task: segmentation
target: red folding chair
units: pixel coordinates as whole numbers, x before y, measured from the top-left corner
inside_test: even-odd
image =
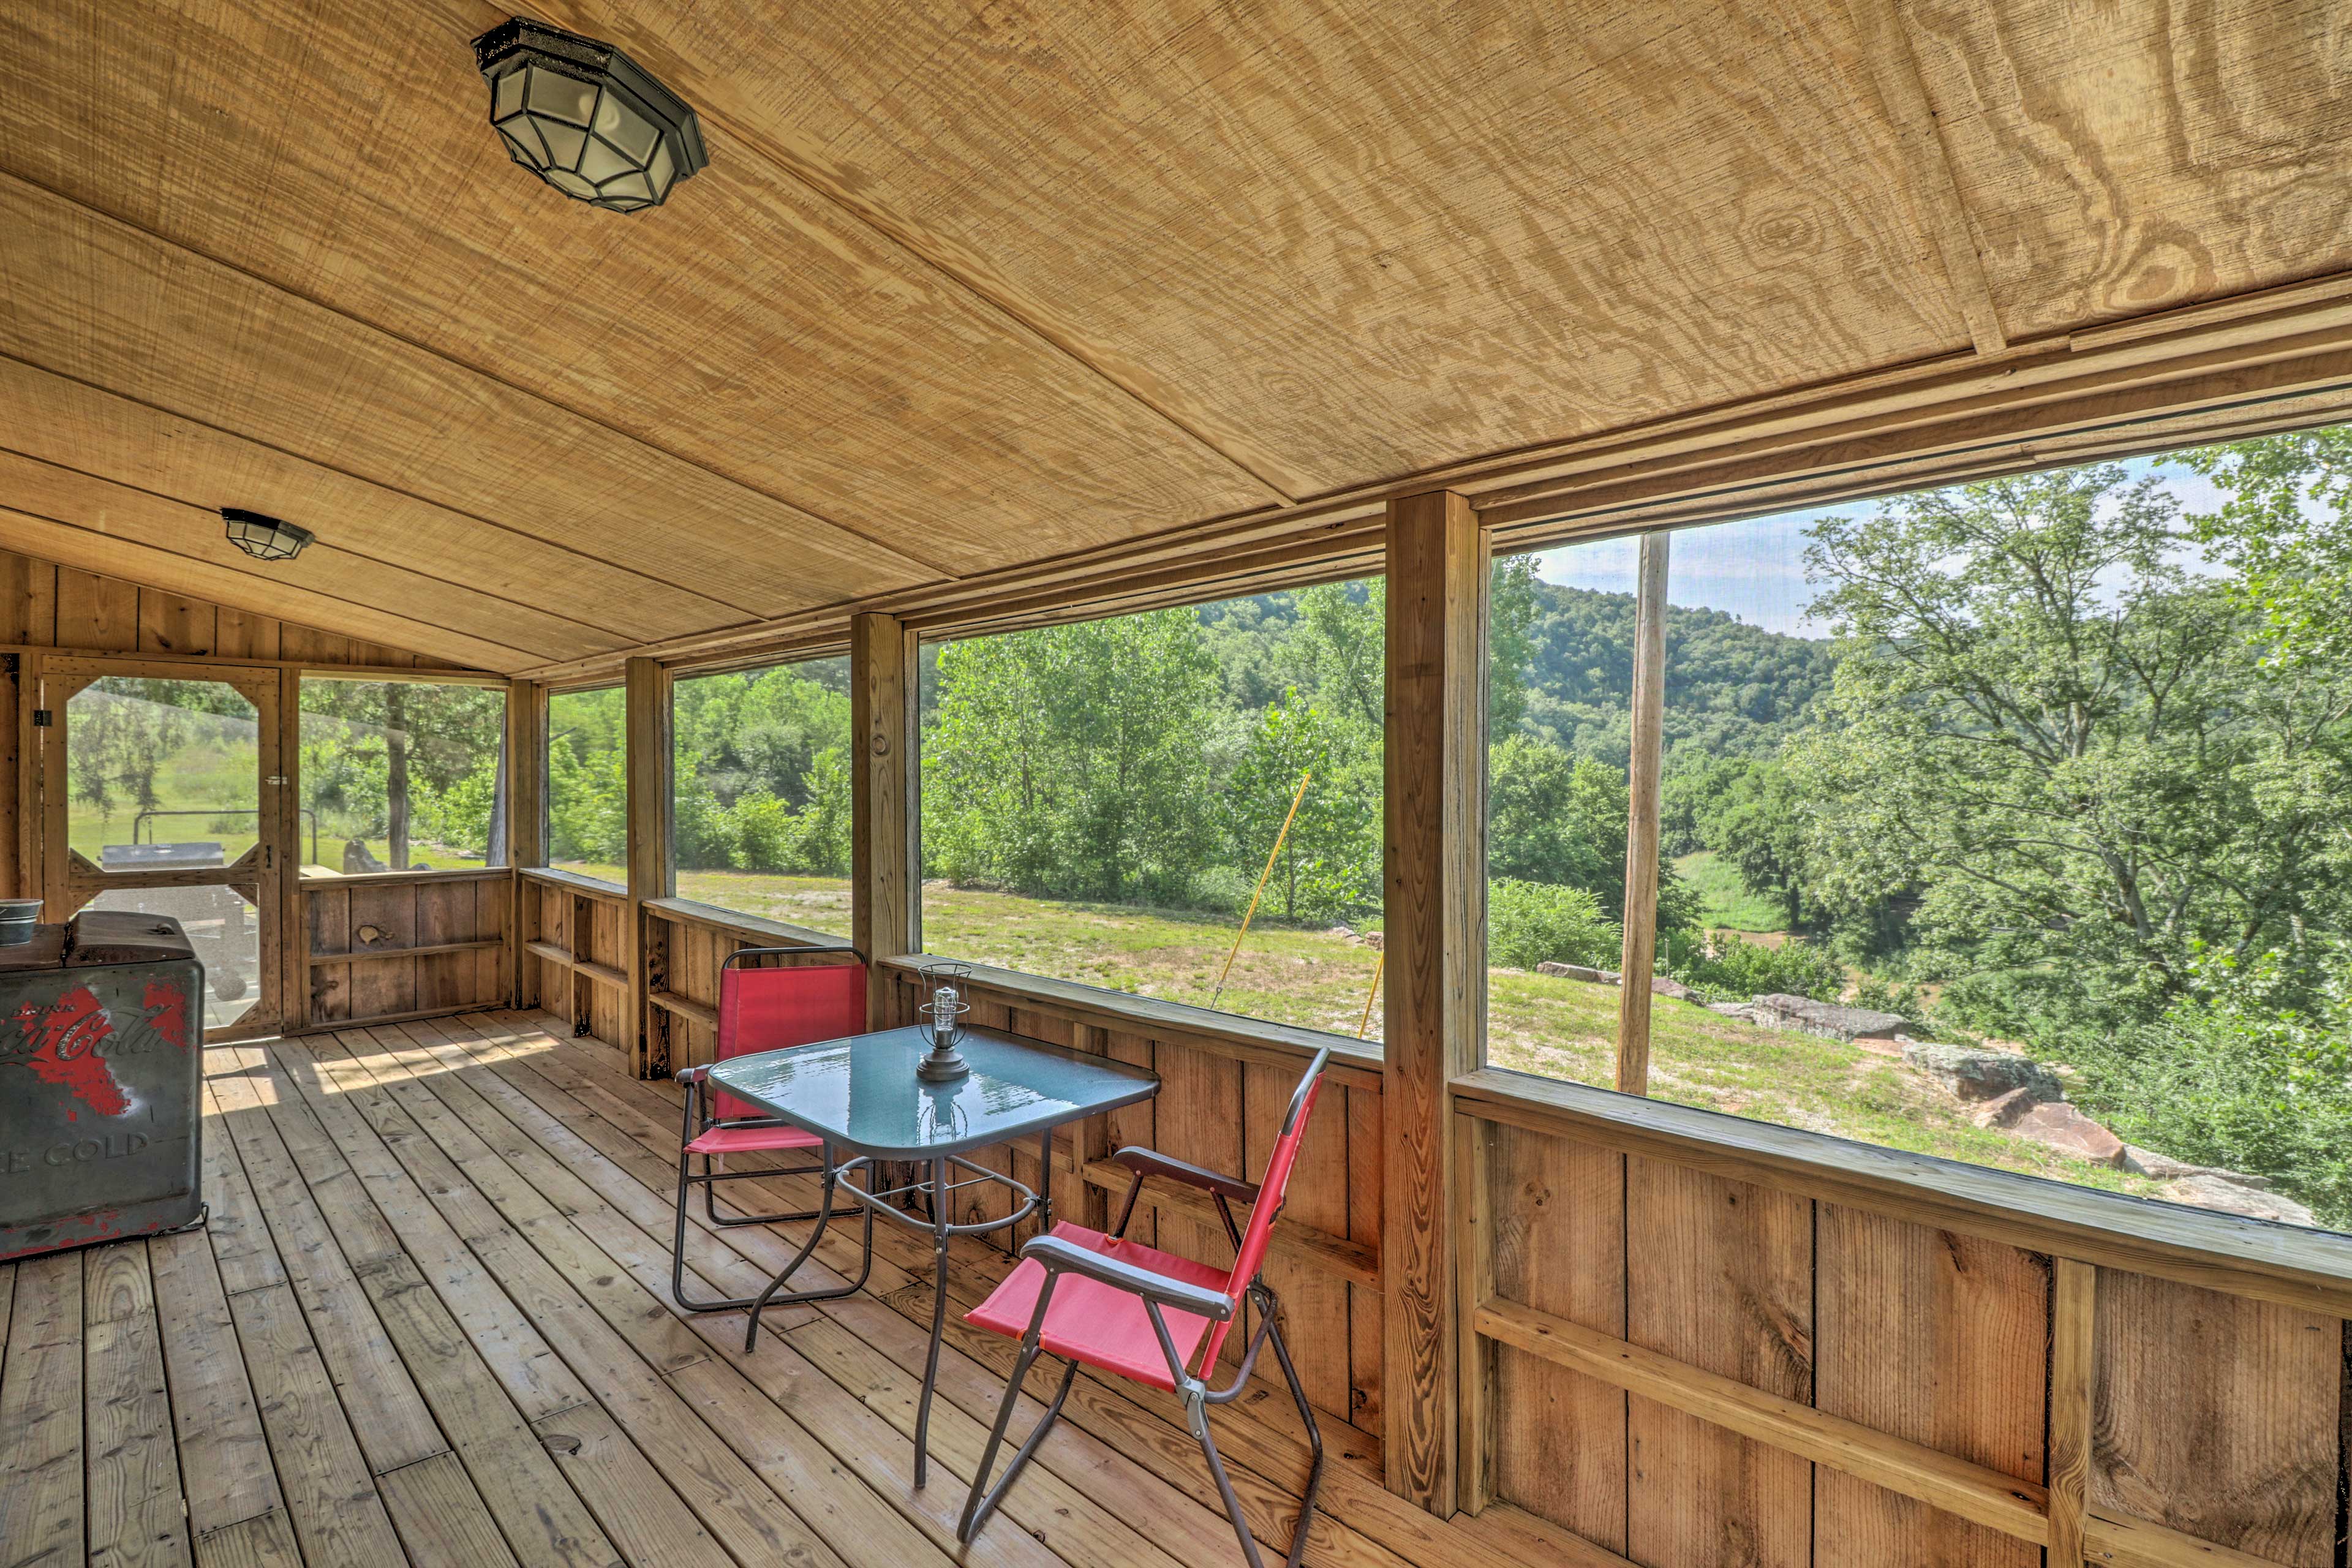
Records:
[[[1325,1459],[1319,1430],[1279,1328],[1280,1303],[1258,1274],[1329,1054],[1318,1051],[1295,1091],[1260,1184],[1221,1175],[1149,1150],[1129,1147],[1112,1157],[1135,1173],[1114,1230],[1107,1234],[1066,1222],[1024,1246],[1020,1263],[966,1321],[1021,1341],[1021,1350],[959,1525],[959,1541],[971,1542],[1058,1418],[1080,1365],[1089,1366],[1179,1394],[1189,1429],[1199,1443],[1250,1568],[1264,1566],[1210,1431],[1206,1407],[1232,1402],[1245,1387],[1261,1349],[1270,1342],[1306,1426],[1314,1458],[1286,1566],[1297,1568],[1307,1541]],[[1213,1196],[1236,1251],[1230,1268],[1221,1268],[1124,1239],[1143,1184],[1151,1177],[1178,1181]],[[1042,1352],[1068,1363],[1054,1399],[992,1490],[987,1481],[1029,1370]],[[1235,1315],[1245,1298],[1258,1309],[1258,1326],[1232,1381],[1221,1390],[1207,1385]],[[1235,1226],[1231,1201],[1254,1205],[1246,1230]]]
[[[698,1065],[675,1074],[686,1089],[673,1246],[673,1298],[683,1310],[698,1312],[748,1309],[754,1298],[694,1301],[685,1290],[685,1247],[689,1192],[698,1184],[704,1192],[707,1222],[715,1226],[760,1226],[816,1219],[823,1209],[769,1215],[722,1215],[715,1206],[715,1185],[731,1180],[814,1175],[823,1179],[824,1205],[832,1200],[834,1161],[820,1139],[703,1083],[709,1067]],[[754,961],[842,953],[858,956],[851,946],[739,949],[722,964],[716,1046],[717,1059],[845,1037],[866,1029],[866,969],[863,962],[819,965],[761,966]],[[716,1163],[730,1154],[767,1154],[817,1150],[815,1164],[727,1171]],[[866,1211],[860,1206],[831,1211],[836,1218]],[[866,1265],[871,1264],[869,1211]],[[866,1271],[862,1270],[851,1291],[864,1285]]]

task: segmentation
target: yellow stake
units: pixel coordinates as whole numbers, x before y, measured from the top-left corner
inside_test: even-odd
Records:
[[[1384,950],[1376,954],[1375,969],[1359,1027],[1359,1039],[1364,1038],[1368,1030],[1370,1015],[1378,994],[1385,957]]]
[[[1311,779],[1311,769],[1304,773],[1285,821],[1263,870],[1242,923],[1213,994],[1212,1006],[1220,998],[1225,983],[1279,853]]]

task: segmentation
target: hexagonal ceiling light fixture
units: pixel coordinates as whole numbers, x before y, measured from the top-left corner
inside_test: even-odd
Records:
[[[224,508],[220,510],[228,540],[246,553],[260,561],[272,562],[291,559],[314,539],[312,534],[305,529],[263,513],[241,508]]]
[[[694,110],[614,46],[521,17],[514,17],[473,40],[478,65],[490,89],[490,119],[514,162],[572,198],[609,210],[629,213],[662,204],[677,184],[702,169],[708,162]]]

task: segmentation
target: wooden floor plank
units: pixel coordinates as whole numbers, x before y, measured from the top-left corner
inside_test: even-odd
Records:
[[[701,1568],[729,1561],[728,1556],[677,1494],[601,1407],[590,1403],[541,1418],[532,1430],[578,1493],[590,1505],[600,1525],[633,1568]]]
[[[499,1187],[503,1163],[416,1085],[400,1079],[387,1066],[378,1109],[396,1128],[396,1142],[388,1144],[558,1353],[731,1555],[747,1563],[793,1558],[817,1568],[842,1568],[842,1561],[688,1407],[628,1334],[603,1317],[583,1290],[611,1298],[619,1272],[609,1259],[588,1260],[584,1241],[551,1206],[513,1201],[524,1215],[514,1223],[478,1187],[478,1178]],[[656,1307],[622,1314],[624,1323],[648,1330],[676,1321]],[[648,1353],[675,1366],[707,1358],[698,1349],[685,1363],[653,1344]],[[571,1266],[562,1268],[539,1249],[542,1244]],[[431,1134],[415,1116],[435,1124]]]
[[[280,1282],[228,1292],[229,1310],[293,1531],[308,1568],[368,1568],[405,1560],[291,1285]],[[223,1181],[251,1194],[234,1142],[224,1129],[205,1141],[208,1157],[218,1155]],[[238,1227],[227,1239],[243,1269],[251,1269],[270,1232],[257,1221]],[[223,1115],[218,1101],[207,1092],[208,1119]],[[282,1281],[285,1271],[273,1254],[271,1259]]]
[[[173,1430],[179,1451],[191,1528],[197,1535],[199,1561],[209,1561],[203,1537],[283,1510],[283,1500],[243,1358],[236,1352],[236,1333],[212,1246],[203,1231],[153,1238],[148,1243],[162,1346],[171,1394]],[[245,1531],[237,1540],[266,1541],[269,1531]],[[251,1548],[266,1556],[265,1545]]]
[[[1223,1563],[1234,1553],[1230,1528],[1146,1472],[1066,1426],[1031,1472],[1035,1480],[1007,1499],[1006,1516],[1071,1560]],[[505,1071],[472,1082],[549,1149],[567,1148],[566,1169],[650,1228],[667,1225],[673,1211],[666,1197],[652,1189],[674,1170],[567,1095],[541,1080],[536,1100],[529,1098],[530,1075],[520,1064],[504,1064]],[[819,1363],[843,1391],[888,1421],[909,1454],[924,1343],[919,1331],[902,1345],[903,1362],[850,1352],[856,1337],[839,1329],[836,1317],[860,1312],[859,1300],[826,1304],[786,1337],[798,1352],[802,1334],[832,1326],[835,1336],[818,1342],[834,1352]],[[961,1479],[971,1474],[1003,1388],[1002,1381],[952,1352],[942,1360],[943,1398],[933,1413],[933,1455]],[[729,1289],[750,1289],[788,1260],[793,1247],[764,1226],[722,1231],[722,1244],[751,1254],[760,1267],[730,1272]],[[740,1357],[740,1316],[730,1314],[704,1320],[712,1347],[765,1386],[760,1363]],[[844,1425],[829,1446],[853,1464],[863,1462],[871,1428]],[[961,1407],[943,1392],[961,1379],[987,1392]],[[1121,1496],[1118,1518],[1105,1522],[1086,1497]],[[877,1264],[877,1283],[903,1285],[910,1280],[887,1261]],[[816,1201],[811,1193],[770,1197],[778,1206],[805,1208]],[[838,1267],[849,1268],[855,1233],[833,1255]],[[820,1269],[803,1281],[812,1286],[838,1282],[831,1269]],[[772,1386],[772,1396],[798,1411],[803,1405]],[[905,1485],[905,1477],[890,1473],[876,1484]],[[1077,1486],[1061,1479],[1065,1468],[1078,1472]],[[494,1063],[495,1052],[481,1051],[477,1059]],[[899,1330],[908,1325],[884,1312]],[[412,1035],[433,1026],[405,1026]]]
[[[379,1476],[376,1483],[414,1568],[517,1568],[517,1560],[456,1453],[447,1450]]]
[[[741,1373],[710,1360],[741,1331],[737,1324],[706,1340],[679,1324],[708,1353],[669,1373],[670,1384],[838,1552],[879,1549],[893,1563],[942,1563],[953,1545],[954,1507],[944,1487],[917,1495],[908,1476],[892,1473],[889,1430],[856,1409],[852,1432],[830,1449],[803,1422],[807,1404],[838,1418],[846,1401],[824,1402],[828,1390],[811,1377],[789,1415]],[[484,1148],[495,1151],[521,1184],[502,1184],[493,1199],[513,1205],[509,1217],[522,1217],[539,1200],[551,1205],[638,1283],[635,1301],[662,1306],[669,1254],[485,1100],[460,1070],[433,1070],[440,1060],[421,1046],[402,1053],[388,1030],[373,1032],[392,1052],[392,1067],[419,1070],[410,1084],[431,1094]],[[1055,1562],[1025,1536],[976,1543],[970,1560],[1047,1568]],[[767,1277],[736,1259],[733,1272],[701,1286],[737,1291],[757,1289]],[[767,1352],[769,1367],[788,1361],[805,1368],[779,1345]],[[869,1488],[905,1493],[903,1511]],[[468,1167],[478,1186],[487,1173]],[[455,1130],[451,1123],[436,1120],[435,1128]],[[633,1301],[617,1309],[633,1315]]]
[[[73,1251],[26,1260],[16,1265],[5,1359],[0,1361],[0,1516],[5,1522],[5,1555],[12,1568],[68,1568],[85,1560],[82,1259]]]
[[[381,1130],[369,1115],[378,1103],[372,1078],[354,1067],[340,1073],[317,1060],[303,1044],[280,1041],[272,1053],[396,1235],[527,1422],[591,1403],[587,1390],[534,1329],[383,1142],[383,1136],[406,1137],[404,1118],[392,1111],[393,1124]]]
[[[289,1515],[282,1510],[275,1510],[197,1537],[194,1546],[198,1568],[302,1568],[303,1561],[298,1549]]]
[[[896,1433],[846,1390],[817,1379],[814,1369],[788,1346],[772,1343],[748,1359],[741,1353],[740,1315],[693,1318],[688,1324],[824,1447],[837,1463],[919,1518],[942,1550],[951,1550],[961,1487],[914,1491],[911,1485],[912,1381],[903,1380],[907,1415]],[[597,1218],[599,1238],[614,1236],[634,1218],[642,1228],[606,1246],[607,1254],[627,1249],[633,1274],[658,1299],[666,1292],[667,1247],[650,1232],[669,1228],[671,1206],[592,1150],[575,1144],[570,1163],[558,1163],[530,1136],[505,1136],[480,1120],[502,1110],[543,1139],[569,1135],[528,1101],[519,1101],[493,1077],[459,1066],[469,1059],[425,1048],[429,1058],[448,1069],[423,1080],[448,1102],[474,1101],[476,1130],[514,1150],[509,1161],[580,1223]],[[1128,1562],[1143,1568],[1173,1568],[1174,1560],[1123,1521],[1108,1516],[1040,1470],[1037,1485],[1007,1507],[1029,1537],[1071,1562]],[[702,1380],[699,1395],[719,1430],[750,1432],[757,1422],[783,1442],[767,1451],[772,1463],[801,1463],[789,1440],[757,1406],[741,1403],[742,1384],[714,1379],[698,1367],[672,1379],[682,1389],[691,1378]],[[961,1413],[943,1406],[935,1417],[933,1453],[958,1478],[969,1478],[985,1433]],[[728,1271],[714,1282],[730,1292],[756,1289],[770,1274],[730,1252],[717,1259]],[[765,1237],[757,1227],[725,1233],[726,1242]],[[627,1216],[606,1211],[606,1194],[630,1210]],[[962,1424],[952,1445],[946,1435],[953,1423]]]
[[[247,1046],[213,1055],[205,1177],[216,1228],[74,1254],[64,1285],[48,1259],[0,1268],[0,1420],[29,1398],[16,1384],[23,1367],[46,1387],[60,1323],[72,1399],[64,1415],[29,1408],[37,1448],[69,1439],[73,1543],[37,1561],[89,1561],[223,1568],[463,1563],[499,1568],[1225,1568],[1239,1558],[1200,1455],[1166,1396],[1084,1376],[1064,1424],[980,1542],[959,1549],[951,1533],[1014,1347],[959,1320],[1012,1266],[1001,1251],[957,1248],[928,1489],[911,1487],[911,1433],[931,1300],[928,1237],[887,1228],[867,1293],[774,1315],[755,1353],[741,1351],[741,1313],[687,1315],[667,1298],[678,1100],[671,1085],[636,1082],[529,1015],[480,1015]],[[1308,1549],[1317,1568],[1474,1568],[1575,1560],[1542,1525],[1498,1508],[1470,1528],[1411,1510],[1377,1488],[1377,1447],[1327,1421],[1335,1458]],[[1286,1402],[1256,1392],[1215,1417],[1253,1531],[1269,1550],[1286,1546],[1306,1455]],[[696,1216],[688,1252],[696,1287],[731,1294],[755,1288],[793,1254],[805,1225],[713,1229]],[[41,1490],[21,1442],[0,1450],[0,1563],[22,1555],[10,1490]],[[760,1167],[735,1195],[763,1209],[812,1204],[814,1182]],[[808,1271],[814,1284],[856,1266],[856,1227],[835,1226]],[[1056,1370],[1039,1369],[1015,1415],[1024,1431]]]
[[[191,1563],[192,1555],[146,1241],[141,1240],[89,1249],[79,1256],[84,1263],[86,1507],[89,1562],[105,1568],[158,1568]]]
[[[1293,1427],[1277,1441],[1263,1437],[1265,1424],[1237,1405],[1219,1413],[1220,1440],[1254,1532],[1265,1545],[1286,1550],[1308,1462],[1304,1441],[1286,1400],[1278,1415]],[[1110,1421],[1121,1452],[1141,1459],[1163,1484],[1192,1495],[1196,1507],[1220,1508],[1197,1447],[1184,1431],[1172,1399],[1158,1411],[1132,1402],[1133,1387],[1084,1378],[1072,1399]],[[604,1070],[604,1064],[541,1030],[528,1016],[502,1014],[496,1018],[508,1041],[540,1040],[548,1050],[529,1059],[531,1070],[546,1072],[649,1147],[676,1146],[676,1123],[644,1102],[664,1095],[667,1086],[640,1083]],[[1385,1492],[1369,1464],[1349,1468],[1336,1460],[1326,1472],[1327,1495],[1344,1495],[1395,1538],[1419,1545],[1438,1564],[1486,1567],[1506,1554],[1454,1539],[1442,1522]],[[874,1289],[925,1328],[929,1314],[929,1244],[910,1232],[884,1227],[880,1245],[922,1274],[898,1269],[896,1291],[889,1275],[898,1265],[878,1263]],[[1397,1563],[1400,1554],[1327,1510],[1319,1511],[1309,1546],[1318,1561]],[[950,1342],[998,1363],[984,1381],[991,1391],[971,1414],[990,1421],[1014,1350],[1011,1342],[968,1329],[950,1318]],[[959,1268],[983,1275],[972,1290],[950,1287],[960,1309],[969,1309],[1010,1263],[978,1247],[959,1250]],[[745,1200],[804,1208],[814,1202],[814,1192],[790,1184]],[[1326,1439],[1337,1448],[1360,1435],[1327,1422]],[[1221,1510],[1208,1517],[1226,1553],[1234,1552]],[[1245,1454],[1286,1479],[1276,1482],[1255,1471]],[[1059,1372],[1041,1366],[1035,1376],[1040,1384]],[[803,1227],[783,1226],[778,1230],[789,1237]],[[740,1185],[760,1192],[767,1184],[748,1181]],[[495,1041],[500,1035],[483,1027],[478,1034]],[[658,1108],[676,1113],[674,1100]]]
[[[208,1062],[234,1064],[230,1070],[214,1070],[208,1079],[305,1319],[372,1474],[384,1474],[450,1448],[352,1271],[355,1267],[373,1267],[400,1254],[388,1227],[358,1225],[340,1232],[325,1219],[268,1114],[261,1050],[251,1047],[208,1051]]]
[[[436,1422],[443,1431],[513,1556],[530,1568],[593,1568],[613,1561],[614,1549],[433,1289],[307,1104],[273,1059],[261,1063],[272,1091],[268,1112],[327,1223],[349,1249],[353,1237],[370,1238],[359,1250],[373,1252],[386,1240],[394,1250],[362,1268],[360,1283]],[[400,1498],[380,1485],[403,1536],[415,1555],[414,1532],[400,1513]],[[421,1478],[410,1477],[402,1495],[415,1496]]]

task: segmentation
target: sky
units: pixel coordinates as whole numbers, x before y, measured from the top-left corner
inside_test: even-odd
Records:
[[[1668,600],[1675,606],[1722,610],[1769,631],[1813,638],[1828,637],[1829,627],[1806,615],[1812,595],[1803,576],[1804,531],[1818,519],[1832,515],[1865,516],[1874,503],[1859,502],[1675,531],[1670,554]],[[1635,587],[1638,538],[1626,537],[1538,552],[1538,574],[1546,583],[1631,595]],[[2157,471],[2185,510],[2210,510],[2217,499],[2210,481],[2160,459],[2140,458],[2125,464],[2133,479]]]

